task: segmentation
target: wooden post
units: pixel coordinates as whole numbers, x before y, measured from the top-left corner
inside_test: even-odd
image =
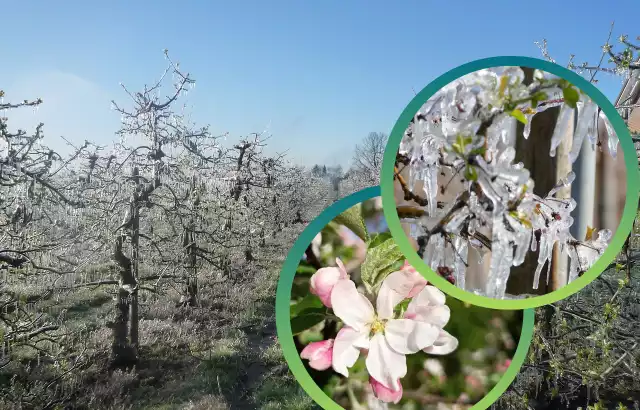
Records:
[[[567,253],[560,253],[560,246],[556,243],[553,248],[551,274],[549,282],[549,292],[554,291],[564,286],[568,283],[568,264],[569,262]],[[571,144],[574,132],[574,121],[570,121],[565,135],[556,152],[556,181],[565,178],[568,173],[572,171],[572,164],[568,156],[571,149]],[[555,196],[558,198],[566,199],[571,197],[571,187],[566,187],[558,191]]]
[[[540,196],[544,196],[555,186],[557,173],[556,158],[549,155],[551,144],[551,138],[558,118],[559,108],[554,107],[537,114],[532,119],[530,135],[526,140],[523,136],[524,125],[519,122],[517,127],[516,154],[515,162],[522,162],[525,168],[531,172],[531,177],[535,182],[534,193]],[[534,276],[537,265],[538,252],[529,251],[523,264],[517,267],[512,267],[510,276],[507,283],[507,293],[512,295],[533,294],[545,294],[549,292],[546,282],[546,265],[543,269],[538,290],[533,289]],[[525,74],[525,84],[530,84],[533,80],[533,68],[522,67]]]

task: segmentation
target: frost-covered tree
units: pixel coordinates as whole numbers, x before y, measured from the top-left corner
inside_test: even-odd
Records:
[[[384,153],[388,139],[388,135],[378,132],[371,132],[355,147],[352,170],[361,174],[362,179],[373,186],[378,184]]]
[[[9,374],[20,375],[26,371],[19,357],[32,356],[39,363],[65,363],[67,375],[86,359],[83,352],[77,352],[73,361],[66,361],[65,343],[77,337],[77,332],[63,332],[61,326],[65,312],[55,308],[39,309],[40,305],[50,303],[83,266],[82,261],[71,254],[70,249],[86,250],[85,242],[89,226],[74,218],[84,205],[71,163],[82,154],[88,143],[75,149],[65,159],[59,153],[43,144],[43,124],[37,125],[32,135],[21,129],[14,131],[9,127],[7,115],[14,109],[37,108],[43,101],[39,99],[17,103],[3,102],[4,92],[0,90],[0,202],[0,370]],[[16,403],[26,407],[34,406],[48,394],[48,385],[42,381],[13,378],[9,389],[4,383],[0,388],[0,402]]]

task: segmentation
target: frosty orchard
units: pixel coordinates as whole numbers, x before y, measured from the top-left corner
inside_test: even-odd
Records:
[[[518,67],[499,67],[472,72],[445,86],[429,99],[414,116],[404,133],[395,162],[395,177],[403,192],[405,200],[413,200],[420,207],[408,213],[398,207],[398,216],[411,226],[411,236],[417,240],[419,256],[435,271],[445,269],[453,271],[457,286],[464,288],[470,250],[482,255],[491,250],[491,262],[485,286],[475,292],[489,297],[501,299],[505,297],[506,286],[512,267],[521,265],[529,251],[539,250],[533,288],[537,288],[545,265],[551,258],[554,245],[570,258],[568,281],[573,281],[602,255],[612,236],[611,230],[590,231],[586,238],[574,238],[569,230],[574,223],[571,213],[576,207],[575,200],[556,196],[561,189],[570,185],[576,176],[573,172],[567,174],[544,197],[533,194],[534,181],[522,163],[514,163],[517,121],[524,124],[523,137],[528,139],[533,116],[552,107],[560,107],[560,113],[551,138],[550,156],[555,156],[576,111],[577,124],[567,156],[571,163],[578,158],[585,137],[594,147],[597,142],[597,123],[602,120],[607,130],[609,152],[614,156],[617,152],[618,138],[608,119],[589,97],[566,80],[535,69],[532,84],[524,85],[524,71]],[[452,200],[444,203],[436,200],[440,190],[452,190],[451,183],[454,179],[462,184]],[[447,171],[452,179],[439,189],[437,178]],[[399,173],[406,167],[410,173],[407,181]],[[422,182],[422,188],[416,189],[416,182]]]

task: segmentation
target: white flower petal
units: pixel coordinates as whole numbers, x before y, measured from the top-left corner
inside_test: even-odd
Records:
[[[380,288],[377,299],[376,308],[378,317],[382,319],[388,319],[393,317],[393,310],[401,301],[407,298],[414,285],[414,281],[403,271],[396,271],[388,275],[383,282]]]
[[[333,346],[332,366],[334,371],[348,378],[348,368],[352,367],[358,359],[360,351],[358,346],[368,345],[368,330],[366,333],[357,331],[352,328],[344,326],[338,333],[334,341]]]
[[[433,344],[433,345],[423,349],[424,352],[435,355],[444,355],[448,354],[452,352],[458,347],[459,341],[453,336],[444,330],[440,330],[440,333],[437,339]]]
[[[358,331],[363,330],[369,324],[373,322],[375,312],[371,303],[366,297],[357,291],[355,283],[349,279],[339,280],[334,287],[331,294],[331,302],[334,313],[348,326]]]
[[[407,308],[405,314],[411,317],[417,314],[420,309],[429,306],[441,306],[445,305],[446,297],[444,293],[435,287],[428,284],[422,291],[412,299]]]
[[[369,375],[385,386],[395,391],[400,390],[399,380],[405,376],[407,372],[406,359],[405,355],[399,353],[393,350],[389,345],[384,335],[380,333],[374,335],[370,342],[370,346],[366,361],[366,365]]]
[[[433,344],[439,336],[439,329],[428,323],[406,319],[394,319],[386,322],[384,335],[389,345],[397,352],[403,354],[410,354],[415,353]]]
[[[432,285],[428,285],[411,301],[416,303],[419,306],[423,306],[430,305],[434,306],[440,305],[444,305],[446,301],[446,295],[442,291]]]
[[[431,324],[440,328],[443,328],[448,322],[450,318],[451,313],[449,307],[445,305],[437,306],[418,307],[413,314],[411,319]]]

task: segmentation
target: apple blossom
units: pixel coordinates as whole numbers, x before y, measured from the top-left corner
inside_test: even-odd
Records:
[[[322,371],[329,369],[332,363],[332,354],[334,341],[333,339],[323,340],[324,341],[313,342],[307,345],[300,354],[301,358],[309,360],[309,366],[314,369]]]
[[[394,309],[402,300],[393,292],[379,292],[376,303],[377,310],[363,294],[359,293],[354,282],[350,280],[341,280],[332,288],[331,301],[335,315],[341,319],[348,328],[336,338],[334,348],[333,369],[348,378],[348,367],[353,366],[359,354],[359,349],[368,349],[365,365],[370,376],[389,389],[396,391],[402,389],[398,380],[406,375],[407,369],[405,356],[433,346],[442,336],[442,330],[440,326],[448,321],[449,315],[448,309],[431,309],[430,302],[440,300],[431,294],[441,292],[432,286],[426,286],[412,301],[416,319],[404,318],[394,318]],[[390,285],[388,276],[383,283],[381,290]],[[434,317],[445,313],[446,318]],[[448,338],[445,345],[450,346]]]
[[[339,280],[343,280],[349,277],[344,265],[340,259],[336,259],[337,267],[327,267],[317,270],[310,280],[310,292],[319,297],[324,305],[330,308],[332,307],[331,300],[331,293],[333,288]]]

